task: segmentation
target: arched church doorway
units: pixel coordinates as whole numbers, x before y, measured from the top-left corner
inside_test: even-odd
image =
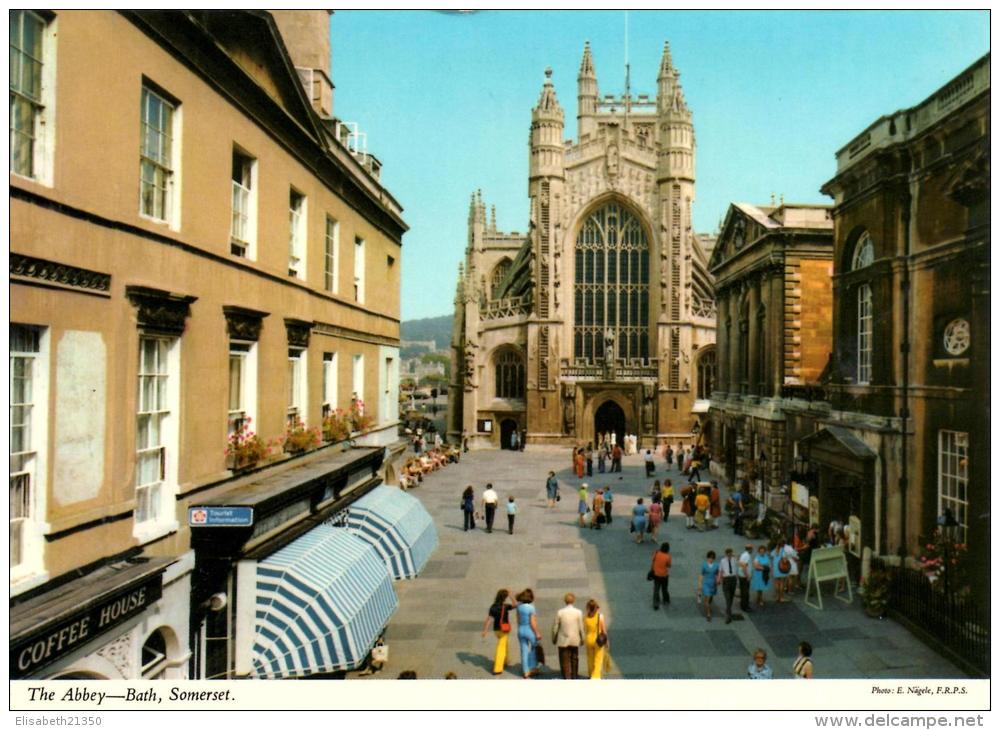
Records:
[[[623,438],[626,432],[626,421],[624,412],[620,406],[613,400],[608,400],[599,407],[595,413],[595,438],[599,440],[598,434],[613,432],[616,434],[616,443],[620,445],[623,444]]]
[[[518,430],[518,425],[516,421],[511,419],[505,419],[501,421],[500,428],[500,444],[502,449],[511,449],[511,436]]]

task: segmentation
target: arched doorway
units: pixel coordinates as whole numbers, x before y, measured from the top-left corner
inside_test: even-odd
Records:
[[[608,400],[601,405],[595,412],[594,432],[595,438],[599,438],[598,434],[612,432],[616,433],[616,443],[620,445],[623,444],[623,438],[626,432],[626,423],[625,414],[621,407],[613,400]]]
[[[516,421],[511,419],[505,419],[501,421],[500,428],[500,444],[502,449],[511,449],[511,435],[518,430],[518,425]]]

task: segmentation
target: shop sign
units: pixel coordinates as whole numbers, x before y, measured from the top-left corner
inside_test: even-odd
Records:
[[[158,573],[139,584],[103,597],[95,604],[60,621],[12,642],[10,650],[10,679],[16,679],[31,676],[40,669],[67,655],[129,619],[143,612],[162,596],[162,574]]]
[[[809,507],[809,519],[810,525],[819,525],[820,513],[820,509],[818,497],[812,495],[809,499],[808,509]]]
[[[253,525],[253,507],[233,507],[203,506],[189,508],[189,527],[246,527]]]
[[[492,433],[492,419],[479,419],[477,422],[477,431],[481,433]]]
[[[809,508],[809,491],[807,486],[792,480],[791,485],[791,498],[794,503],[804,508]]]

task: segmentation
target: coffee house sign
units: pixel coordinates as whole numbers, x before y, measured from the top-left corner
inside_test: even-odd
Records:
[[[147,607],[162,596],[162,575],[158,574],[141,582],[99,598],[90,606],[37,628],[28,635],[12,640],[10,654],[10,678],[15,679],[33,675],[37,670],[56,661],[131,618],[142,613]]]

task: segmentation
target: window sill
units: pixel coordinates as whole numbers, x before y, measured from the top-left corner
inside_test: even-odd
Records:
[[[141,544],[145,544],[170,534],[178,531],[179,527],[178,521],[173,520],[168,522],[152,522],[139,524],[134,527],[133,536]]]
[[[19,570],[11,570],[10,583],[10,596],[13,597],[43,584],[48,581],[49,577],[48,571],[44,571],[36,572],[25,568]]]

